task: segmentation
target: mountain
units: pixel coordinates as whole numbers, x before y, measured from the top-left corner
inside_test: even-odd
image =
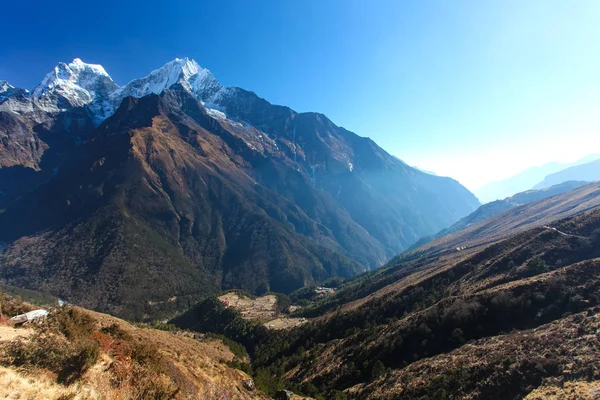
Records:
[[[543,181],[537,184],[533,189],[542,189],[570,180],[576,180],[592,182],[600,180],[600,160],[596,160],[591,162],[571,167],[552,174],[545,177]]]
[[[0,79],[0,102],[4,101],[10,97],[14,97],[25,96],[29,93],[27,90],[15,88],[6,81]]]
[[[596,183],[516,208],[393,259],[387,266],[347,281],[332,295],[316,298],[312,303],[296,311],[296,316],[308,319],[303,325],[287,332],[266,333],[233,316],[219,326],[212,324],[209,328],[223,332],[246,345],[253,359],[253,368],[279,386],[298,387],[315,397],[361,399],[467,398],[480,399],[510,399],[563,394],[565,398],[592,398],[600,376],[594,366],[599,363],[600,340],[597,334],[600,320],[600,184]],[[176,325],[197,330],[207,329],[207,316],[219,315],[219,303],[211,311],[206,302],[172,321]],[[581,390],[581,396],[568,396],[577,390]]]
[[[60,63],[32,92],[21,92],[0,102],[1,130],[5,132],[6,144],[0,150],[7,160],[0,170],[0,241],[7,243],[0,257],[0,275],[13,285],[47,291],[88,307],[133,319],[164,317],[188,306],[197,299],[225,288],[241,288],[257,294],[272,291],[287,292],[335,276],[349,277],[377,267],[422,236],[436,232],[473,211],[480,204],[471,193],[454,180],[420,172],[385,152],[372,141],[337,126],[321,113],[298,113],[284,106],[276,106],[243,89],[222,87],[210,72],[189,59],[178,59],[122,87],[114,83],[103,67],[76,60],[68,64]]]
[[[475,190],[474,193],[482,203],[485,203],[506,198],[517,193],[541,187],[534,187],[543,180],[546,176],[570,167],[586,163],[600,159],[600,155],[593,154],[572,163],[551,163],[530,168],[505,180],[492,182],[485,185]],[[570,180],[584,180],[586,179],[572,178],[551,184],[547,187]]]
[[[515,195],[502,200],[498,200],[484,204],[472,213],[458,221],[448,228],[444,229],[433,236],[422,238],[410,247],[407,251],[418,247],[435,239],[460,231],[494,216],[498,215],[514,208],[550,197],[560,194],[569,192],[575,189],[588,184],[588,182],[578,181],[567,181],[547,188],[535,190],[529,190]]]

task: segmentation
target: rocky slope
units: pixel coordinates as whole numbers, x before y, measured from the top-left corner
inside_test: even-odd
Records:
[[[136,319],[173,313],[198,298],[222,288],[239,287],[259,294],[271,290],[285,292],[335,276],[348,276],[380,266],[385,260],[426,234],[436,232],[472,211],[479,204],[472,194],[454,180],[425,174],[392,157],[370,140],[340,128],[319,113],[297,113],[287,107],[275,106],[243,89],[222,87],[208,71],[189,59],[176,59],[146,77],[122,86],[116,85],[102,67],[76,60],[69,64],[60,64],[31,92],[17,91],[0,102],[6,145],[0,148],[7,160],[0,170],[0,242],[8,243],[0,256],[0,274],[12,284],[49,291],[87,306]]]

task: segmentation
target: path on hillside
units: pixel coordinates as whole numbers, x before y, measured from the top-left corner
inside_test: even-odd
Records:
[[[561,231],[553,227],[547,226],[546,225],[542,227],[546,229],[552,230],[564,236],[569,237],[575,237],[579,238],[586,239],[586,237],[572,234],[569,234]]]

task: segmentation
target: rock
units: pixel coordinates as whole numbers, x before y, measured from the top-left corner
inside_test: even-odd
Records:
[[[253,380],[251,379],[247,380],[242,381],[242,385],[246,390],[250,391],[254,391],[255,389],[255,385]]]
[[[292,399],[293,395],[294,395],[293,392],[292,392],[288,390],[281,390],[277,392],[274,398],[274,400],[288,400]]]

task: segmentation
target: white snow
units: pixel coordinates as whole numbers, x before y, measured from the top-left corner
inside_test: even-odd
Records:
[[[227,118],[226,114],[221,111],[215,109],[207,108],[206,109],[207,112],[211,117],[222,120],[227,120]]]
[[[223,119],[227,118],[220,104],[231,92],[230,88],[223,87],[208,69],[203,68],[194,60],[187,58],[177,58],[150,72],[146,77],[134,80],[123,86],[117,85],[101,65],[86,63],[76,57],[70,64],[60,62],[30,94],[23,90],[32,102],[45,111],[55,113],[63,110],[58,106],[60,98],[64,98],[72,107],[86,107],[97,124],[112,115],[126,96],[140,98],[152,93],[159,94],[174,85],[179,84],[205,105],[210,114],[216,118]],[[6,99],[14,88],[5,81],[0,81],[0,99]],[[24,111],[30,107],[14,104],[4,108]]]
[[[0,93],[4,93],[11,89],[14,89],[14,87],[4,80],[0,80]]]

